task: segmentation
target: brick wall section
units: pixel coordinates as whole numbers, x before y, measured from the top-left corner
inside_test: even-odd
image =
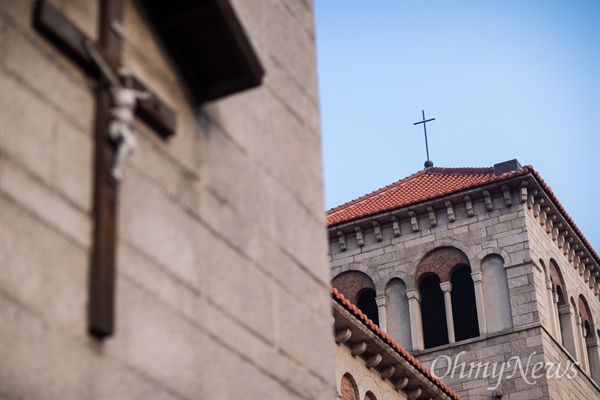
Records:
[[[0,1],[0,115],[1,259],[0,398],[31,398],[159,398],[331,398],[335,396],[334,367],[321,183],[320,147],[312,7],[311,2],[232,1],[234,7],[266,70],[263,87],[208,104],[198,113],[189,104],[168,61],[134,4],[126,2],[124,18],[124,63],[177,113],[178,129],[171,141],[163,142],[142,123],[135,123],[139,145],[126,167],[119,205],[116,335],[100,344],[86,334],[87,280],[91,225],[92,141],[94,99],[91,81],[31,26],[33,0]],[[95,37],[98,9],[96,1],[51,1],[89,35]]]

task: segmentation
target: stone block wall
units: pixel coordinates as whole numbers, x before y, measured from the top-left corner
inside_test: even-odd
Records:
[[[547,293],[546,278],[539,260],[555,259],[560,265],[569,264],[563,250],[534,216],[532,209],[513,188],[511,205],[507,204],[499,189],[491,187],[493,210],[488,210],[481,195],[471,194],[474,213],[469,217],[465,203],[453,199],[454,222],[450,220],[442,199],[434,200],[427,204],[413,206],[413,219],[407,210],[396,210],[388,214],[353,221],[330,228],[330,276],[333,278],[347,271],[360,271],[371,279],[376,291],[380,326],[393,336],[399,332],[392,329],[390,317],[402,318],[401,324],[413,324],[415,320],[404,310],[407,306],[390,304],[390,297],[386,290],[392,278],[401,278],[405,284],[407,298],[411,289],[418,289],[415,277],[421,260],[434,249],[452,247],[467,255],[472,272],[482,272],[483,261],[490,255],[495,254],[502,257],[509,295],[511,328],[479,335],[473,338],[432,349],[420,350],[415,349],[415,333],[422,335],[421,324],[411,328],[413,341],[400,337],[394,337],[429,368],[437,357],[443,357],[433,366],[437,376],[443,376],[446,366],[444,356],[453,359],[464,351],[462,358],[467,364],[479,361],[506,365],[512,358],[513,368],[517,357],[524,366],[529,359],[531,364],[551,362],[569,355],[549,356],[547,347],[552,348],[553,355],[562,346],[555,341],[552,347],[546,344],[551,325],[551,305],[546,299]],[[532,385],[519,374],[502,378],[502,383],[496,389],[493,377],[474,379],[448,376],[442,379],[462,396],[490,398],[500,388],[507,399],[562,398],[554,389],[558,383],[543,376]],[[593,291],[571,264],[564,275],[568,292],[588,291],[586,297],[592,309],[592,318],[596,321],[598,303]],[[576,367],[581,375],[578,385],[583,386],[582,393],[598,393],[588,370]],[[489,322],[499,310],[486,309],[493,300],[486,302],[485,271],[482,286],[485,320]],[[393,215],[399,218],[399,226],[394,227],[390,219]],[[375,219],[381,229],[370,227]],[[429,204],[435,212],[433,217],[427,208]],[[360,226],[360,236],[355,226]]]
[[[116,335],[100,343],[86,334],[87,283],[91,243],[94,83],[31,26],[33,1],[9,0],[0,2],[0,186],[1,190],[0,337],[0,397],[5,398],[230,398],[334,398],[334,366],[322,196],[319,129],[312,8],[311,2],[233,1],[233,6],[267,72],[262,87],[204,105],[198,110],[188,102],[177,75],[134,1],[126,3],[124,15],[124,63],[177,114],[177,133],[165,143],[141,122],[134,123],[139,145],[125,168],[119,203]],[[98,11],[97,1],[55,1],[54,5],[90,37],[96,38]]]
[[[378,295],[384,295],[386,284],[393,278],[400,278],[405,281],[408,289],[415,288],[415,274],[419,261],[432,250],[443,247],[454,247],[462,251],[468,257],[472,271],[479,270],[481,262],[487,255],[498,254],[503,257],[506,268],[515,271],[507,273],[511,296],[533,291],[532,267],[528,263],[529,253],[523,206],[516,202],[511,208],[504,205],[502,197],[494,197],[495,210],[491,211],[486,210],[483,199],[473,199],[474,216],[469,217],[464,204],[456,204],[454,210],[456,221],[450,222],[444,209],[436,208],[437,227],[431,226],[427,212],[417,213],[419,230],[415,231],[408,216],[400,219],[400,236],[394,235],[392,223],[381,224],[382,240],[378,241],[375,237],[373,228],[363,229],[364,245],[359,247],[355,234],[347,227],[340,228],[345,234],[347,249],[342,252],[336,230],[330,230],[330,274],[332,278],[345,271],[356,270],[366,273],[373,280]],[[513,318],[526,324],[537,318],[528,311],[517,310]]]
[[[550,363],[551,367],[547,369],[549,390],[551,394],[551,399],[591,399],[598,398],[599,387],[595,382],[590,379],[589,375],[583,372],[581,368],[577,368],[574,364],[575,360],[565,353],[563,346],[557,342],[553,336],[544,331],[542,337],[544,348],[546,362]]]
[[[588,342],[583,336],[579,315],[588,311],[581,309],[578,299],[582,296],[589,308],[594,340],[598,340],[600,316],[600,302],[596,291],[597,286],[587,270],[593,261],[588,259],[587,265],[578,257],[570,257],[569,252],[559,245],[558,235],[553,235],[539,215],[535,216],[533,208],[527,210],[526,217],[532,258],[536,264],[536,295],[539,300],[539,307],[545,329],[545,339],[548,343],[548,357],[554,360],[578,362],[578,374],[587,375],[587,381],[583,379],[581,384],[590,386],[585,390],[589,391],[594,385],[600,389],[600,382],[593,383],[591,367],[600,365],[600,360],[597,352],[593,350],[589,352],[587,348]],[[574,345],[564,344],[556,308],[552,303],[557,301],[550,292],[547,282],[552,273],[551,268],[557,268],[565,300],[571,304],[572,316],[570,323],[565,324],[568,331],[572,332]],[[573,308],[571,301],[575,304]],[[597,374],[596,379],[600,378]]]
[[[404,390],[396,390],[392,384],[388,381],[381,379],[381,375],[374,369],[369,368],[356,357],[352,356],[350,349],[344,346],[336,346],[336,359],[335,378],[338,389],[338,393],[342,394],[342,399],[345,393],[350,391],[347,386],[351,382],[348,378],[344,379],[344,374],[349,374],[357,386],[353,389],[358,391],[358,399],[370,399],[366,395],[368,391],[377,399],[404,400],[408,398]]]
[[[533,367],[537,364],[545,362],[539,327],[516,328],[508,332],[483,339],[473,339],[456,346],[427,351],[417,358],[443,381],[465,398],[476,398],[491,399],[496,394],[503,393],[502,399],[533,399],[548,398],[548,380],[544,374],[532,373]]]

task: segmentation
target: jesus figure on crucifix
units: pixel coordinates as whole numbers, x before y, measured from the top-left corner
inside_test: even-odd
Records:
[[[111,178],[117,183],[121,181],[123,172],[122,167],[126,159],[136,146],[136,140],[133,129],[133,121],[135,109],[138,101],[149,101],[153,96],[147,92],[140,91],[133,88],[133,82],[132,73],[130,69],[126,67],[120,67],[116,74],[104,60],[95,48],[89,41],[85,40],[84,44],[89,55],[95,63],[102,74],[109,84],[112,103],[110,111],[110,119],[108,129],[108,136],[111,141],[116,144],[117,148],[110,174]]]

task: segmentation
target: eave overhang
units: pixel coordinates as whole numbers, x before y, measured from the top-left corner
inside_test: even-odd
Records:
[[[139,3],[146,12],[188,87],[195,103],[199,104],[226,96],[261,85],[264,70],[253,47],[229,1],[225,0],[170,0],[168,1],[140,1]]]
[[[354,355],[365,361],[365,368],[371,368],[377,371],[383,380],[388,382],[399,391],[408,392],[414,392],[420,390],[420,398],[428,398],[460,400],[459,396],[451,389],[436,377],[425,367],[389,336],[383,332],[356,307],[346,299],[335,289],[331,289],[333,301],[334,329],[336,334],[336,345],[347,346],[355,353],[354,349],[361,347],[361,353]],[[373,365],[373,359],[377,360],[377,364]]]
[[[542,203],[547,207],[546,214],[552,221],[553,227],[560,227],[556,233],[556,240],[559,235],[563,235],[563,243],[569,243],[569,248],[576,248],[580,260],[587,260],[587,264],[593,273],[599,272],[595,277],[600,278],[600,257],[588,241],[561,204],[550,188],[536,171],[530,166],[526,166],[522,170],[504,174],[492,182],[457,191],[440,196],[407,204],[397,208],[363,216],[350,220],[328,226],[329,237],[331,241],[339,236],[338,231],[347,234],[354,234],[357,227],[364,229],[373,229],[374,222],[382,226],[389,225],[392,218],[405,219],[410,218],[412,213],[418,215],[427,213],[431,210],[442,210],[447,208],[446,202],[448,201],[455,206],[461,203],[465,203],[465,195],[473,201],[483,198],[488,194],[493,197],[503,194],[507,187],[511,194],[518,190],[519,202],[526,203],[529,208],[533,207],[535,203]]]

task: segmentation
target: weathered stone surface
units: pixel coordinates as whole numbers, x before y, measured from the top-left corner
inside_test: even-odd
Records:
[[[563,369],[570,356],[567,351],[583,364],[588,362],[583,355],[586,348],[580,327],[576,326],[574,312],[568,326],[561,328],[571,330],[572,350],[563,349],[557,332],[552,339],[546,340],[547,332],[556,332],[558,312],[549,307],[546,280],[552,275],[555,286],[560,283],[565,299],[584,297],[590,306],[590,312],[596,320],[600,318],[600,305],[593,291],[574,267],[578,257],[568,257],[534,215],[535,207],[529,209],[526,204],[513,202],[510,208],[506,206],[502,189],[491,190],[487,209],[484,198],[472,196],[473,218],[468,215],[466,206],[453,198],[455,221],[451,222],[446,213],[437,213],[437,226],[431,228],[426,211],[401,217],[396,228],[403,233],[389,241],[377,242],[374,230],[365,230],[365,247],[359,247],[355,241],[348,241],[348,249],[342,253],[335,245],[335,238],[330,231],[330,271],[332,279],[343,272],[361,271],[372,277],[378,299],[385,302],[386,313],[379,314],[388,328],[396,323],[388,318],[398,318],[398,313],[393,311],[402,307],[398,299],[388,295],[386,289],[395,278],[401,278],[406,285],[409,307],[413,307],[410,317],[405,316],[401,322],[415,335],[424,335],[420,320],[431,316],[422,314],[416,294],[419,289],[419,275],[436,274],[441,282],[450,280],[456,265],[468,265],[481,281],[481,294],[474,290],[478,316],[484,316],[488,326],[479,323],[480,336],[442,346],[438,349],[421,350],[418,339],[404,345],[428,366],[435,365],[435,373],[441,376],[446,373],[449,361],[453,368],[457,356],[466,363],[488,363],[490,371],[495,362],[498,369],[512,359],[513,369],[516,356],[524,365],[531,355],[531,363],[543,362],[549,358],[562,359]],[[503,377],[499,386],[506,397],[523,399],[545,396],[552,398],[570,398],[566,393],[571,387],[581,398],[598,397],[597,387],[590,383],[591,376],[586,366],[577,370],[579,375],[571,382],[563,378],[560,389],[554,379],[542,377],[531,386],[518,374]],[[490,398],[497,382],[491,377],[460,375],[461,367],[452,375],[450,370],[442,380],[465,398]],[[486,275],[488,259],[500,265],[500,274]],[[391,221],[381,226],[384,238],[393,236]],[[434,210],[449,206],[441,199],[429,209]],[[552,259],[557,269],[550,273],[549,268]],[[390,259],[383,259],[380,250],[386,255],[395,255]],[[496,291],[503,285],[505,293],[501,296]],[[420,230],[413,229],[418,218]],[[501,310],[494,309],[501,306],[508,308]]]
[[[123,25],[123,63],[177,114],[177,132],[165,142],[140,120],[133,123],[139,144],[125,168],[118,201],[116,333],[102,344],[86,335],[87,284],[92,230],[93,127],[95,119],[94,82],[31,25],[34,1],[3,1],[0,7],[0,117],[1,259],[0,306],[2,310],[0,397],[69,399],[104,398],[334,398],[333,345],[324,224],[312,8],[305,2],[294,3],[233,1],[233,5],[266,70],[265,85],[200,107],[189,102],[173,63],[135,1],[125,1]],[[80,29],[92,38],[97,37],[99,1],[50,0]]]

